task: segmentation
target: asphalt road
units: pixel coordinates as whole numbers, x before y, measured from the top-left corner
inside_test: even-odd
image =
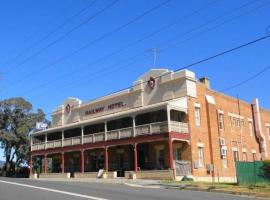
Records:
[[[216,193],[189,191],[173,189],[138,187],[134,187],[122,184],[110,183],[79,182],[47,181],[25,179],[5,178],[0,178],[0,200],[81,200],[85,199],[100,200],[205,200],[225,200],[229,199],[240,200],[251,199],[247,197],[241,197],[232,195]]]

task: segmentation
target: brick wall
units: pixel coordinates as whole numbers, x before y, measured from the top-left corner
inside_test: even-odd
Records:
[[[257,160],[261,159],[259,144],[254,132],[250,134],[249,122],[253,122],[251,104],[245,102],[208,89],[206,86],[198,82],[197,85],[197,98],[193,98],[189,97],[188,102],[188,113],[191,138],[191,152],[193,168],[193,175],[199,177],[210,178],[213,176],[218,177],[234,177],[235,175],[234,160],[233,151],[238,151],[239,160],[243,161],[243,152],[246,152],[247,157],[247,161],[253,161],[253,154],[255,151]],[[267,138],[268,154],[270,153],[270,139],[266,133],[267,131],[266,124],[270,122],[270,112],[261,108],[261,117],[263,132]],[[204,153],[204,167],[194,168],[198,159],[198,146],[203,147]],[[224,138],[227,149],[227,154],[226,159],[222,161],[220,150],[221,149],[220,142],[220,138]],[[201,126],[196,126],[195,121],[195,107],[199,107],[201,116]],[[224,118],[224,129],[219,129],[219,113],[223,114]],[[214,164],[214,170],[212,174],[207,173],[207,164]],[[206,95],[212,96],[214,100],[214,104],[207,102]],[[227,158],[227,167],[224,165]],[[235,122],[239,119],[239,124]],[[231,119],[234,121],[232,126]]]

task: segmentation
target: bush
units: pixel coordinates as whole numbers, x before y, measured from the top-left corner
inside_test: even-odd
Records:
[[[262,168],[263,172],[262,173],[263,177],[270,181],[270,160],[265,160],[264,162],[263,160],[263,164]]]

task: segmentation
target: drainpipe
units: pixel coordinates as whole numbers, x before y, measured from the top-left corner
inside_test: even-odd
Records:
[[[261,119],[260,115],[260,111],[259,102],[257,98],[256,98],[251,105],[253,118],[254,124],[253,122],[256,137],[258,138],[259,142],[260,149],[261,153],[262,160],[265,160],[268,156],[266,141],[266,139],[262,131]]]

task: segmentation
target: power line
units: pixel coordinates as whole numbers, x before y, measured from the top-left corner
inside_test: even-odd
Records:
[[[88,9],[95,4],[97,0],[94,0],[90,2],[92,3],[87,4],[87,6],[80,10],[76,13],[66,20],[61,24],[55,28],[43,37],[31,45],[29,46],[8,62],[7,62],[1,65],[6,65],[10,63],[19,58],[27,52],[36,46],[44,41],[59,30],[70,22],[82,13]]]
[[[186,39],[179,42],[177,42],[171,45],[167,46],[168,47],[164,49],[166,50],[169,49],[173,47],[179,46],[179,44],[181,44],[204,34],[208,32],[216,29],[219,28],[219,27],[231,22],[241,17],[251,13],[257,10],[270,4],[270,1],[267,1],[267,2],[249,10],[229,19],[222,22],[210,28],[200,32]],[[168,41],[159,44],[158,47],[161,48],[161,46],[165,45]],[[178,36],[170,40],[171,41],[175,40]],[[185,34],[188,33],[187,31]],[[209,24],[207,23],[206,23],[204,24]],[[211,19],[210,21],[212,21]]]
[[[17,65],[13,66],[10,70],[7,71],[3,74],[8,74],[16,69],[26,63],[30,60],[41,54],[41,53],[49,48],[58,42],[67,37],[67,36],[75,31],[81,27],[97,17],[104,12],[110,8],[114,5],[121,0],[115,0],[109,4],[94,14],[92,15],[88,18],[76,26],[71,29],[67,32],[52,42],[48,44],[44,47],[39,50],[25,59]]]
[[[240,49],[256,43],[266,39],[270,37],[270,35],[266,35],[268,36],[263,36],[251,41],[238,46],[224,51],[214,55],[198,61],[194,62],[183,67],[177,69],[173,71],[176,72],[186,69],[190,68],[192,66],[196,66],[194,65],[200,64],[224,55],[236,51]],[[123,91],[127,90],[133,87],[135,85],[132,85],[127,87],[108,94],[106,96]],[[164,74],[160,75],[152,78],[156,79],[160,78],[165,75]],[[267,69],[262,70],[259,74],[261,74],[268,70],[269,67],[270,69],[270,66],[268,66]],[[144,84],[148,82],[148,80],[140,83],[140,84]],[[254,77],[252,78],[248,78],[248,80],[252,80]],[[256,73],[255,76],[256,77],[258,73]],[[92,99],[94,100],[98,99],[97,97],[96,99]],[[243,81],[246,82],[247,80]],[[243,84],[242,82],[241,84]]]
[[[56,81],[60,78],[64,78],[70,75],[74,75],[74,73],[77,73],[83,69],[84,68],[85,70],[87,66],[93,65],[98,63],[104,61],[105,57],[107,59],[112,56],[121,52],[126,49],[139,43],[145,40],[146,39],[151,37],[161,32],[170,28],[188,18],[196,14],[218,2],[220,0],[214,0],[216,1],[212,1],[190,13],[184,16],[179,18],[173,22],[161,27],[162,28],[160,28],[133,42],[129,43],[122,48],[112,53],[106,55],[96,60],[90,64],[77,68],[67,74],[60,76]],[[59,62],[54,62],[53,64],[47,65],[44,66],[35,71],[28,74],[24,76],[24,79],[48,69],[48,68],[53,66]],[[23,80],[23,79],[19,79],[19,80],[11,82],[9,85],[9,88],[17,83],[24,81]]]
[[[220,0],[215,0],[205,5],[186,15],[179,18],[173,22],[161,27],[162,28],[160,28],[133,42],[129,43],[122,48],[116,51],[101,57],[102,58],[97,59],[91,63],[88,64],[84,66],[77,68],[74,70],[66,74],[61,76],[54,80],[52,81],[56,81],[58,80],[72,75],[73,77],[74,73],[82,72],[80,71],[87,68],[88,66],[92,65],[97,64],[112,56],[121,52],[126,49],[139,43],[157,34],[170,28],[188,18],[200,12],[218,2]],[[53,63],[53,65],[46,65],[42,67],[37,70],[26,75],[24,75],[24,79],[27,78],[31,77],[32,75],[36,75],[36,74],[48,69],[48,68],[53,66],[54,65],[59,62],[57,62],[55,63]],[[18,79],[17,81],[9,83],[8,86],[10,87],[18,83],[23,81],[23,79]],[[50,83],[51,83],[51,81],[47,82]],[[142,55],[144,53],[143,51]]]
[[[235,88],[245,84],[250,81],[258,77],[270,69],[270,66],[268,66],[264,68],[258,72],[244,80],[237,83],[221,90],[218,91],[220,92],[225,92],[227,91]]]
[[[222,93],[235,88],[243,85],[249,82],[263,74],[270,69],[270,66],[268,66],[264,68],[258,72],[247,78],[241,81],[226,88],[218,91],[213,91],[213,93],[218,93],[218,92]],[[52,114],[54,112],[50,112],[46,114],[45,115],[45,116],[48,115]],[[122,91],[124,90],[119,90]],[[118,92],[113,92],[116,93]]]
[[[208,30],[206,31],[212,30],[222,25],[238,18],[256,10],[261,7],[267,5],[265,4],[259,6],[254,9],[248,11],[243,14],[237,16],[219,24]],[[47,82],[36,87],[25,92],[29,92],[34,91],[37,89],[45,86],[59,80],[59,77],[55,79]],[[239,7],[233,9],[227,12],[222,16],[226,16],[228,14],[232,13],[232,12],[249,5],[249,4],[253,2],[254,1],[251,1]],[[133,59],[141,55],[141,53],[140,53],[127,59],[122,60],[120,63],[117,63],[118,65],[122,63],[131,59]],[[71,72],[61,76],[61,78],[66,77],[72,75],[74,75],[75,72]],[[220,16],[213,19],[208,21],[208,22],[203,24],[204,26],[209,24],[209,23],[214,21],[216,19],[222,17]],[[95,73],[90,75],[94,75],[98,73],[102,73],[103,70],[100,70]],[[88,79],[90,79],[89,75],[87,75],[84,77]],[[84,67],[90,66],[92,64],[88,64]],[[85,78],[83,78],[78,79],[78,81],[80,81]],[[191,31],[188,31],[183,34],[189,33]],[[194,38],[194,36],[193,36],[190,38],[187,39],[189,40],[192,38]],[[193,28],[192,31],[197,30]],[[170,47],[166,49],[165,50],[172,48]],[[201,28],[202,26],[203,25],[198,26]],[[78,71],[78,67],[76,70]],[[108,67],[111,68],[112,66]],[[222,52],[225,53],[227,52]],[[104,59],[103,57],[102,60]],[[255,40],[254,42],[256,42]],[[216,56],[218,56],[217,54]],[[202,60],[201,62],[203,62]],[[198,62],[197,64],[199,64]],[[79,69],[81,69],[80,67]],[[76,80],[75,82],[77,82]],[[269,5],[269,2],[268,3]]]
[[[177,71],[184,69],[187,69],[193,66],[200,64],[209,60],[211,60],[221,56],[232,52],[248,46],[261,41],[266,39],[270,37],[270,35],[266,35],[268,36],[264,36],[251,41],[243,44],[239,46],[233,48],[222,52],[217,54],[201,60],[195,62],[178,69]]]

